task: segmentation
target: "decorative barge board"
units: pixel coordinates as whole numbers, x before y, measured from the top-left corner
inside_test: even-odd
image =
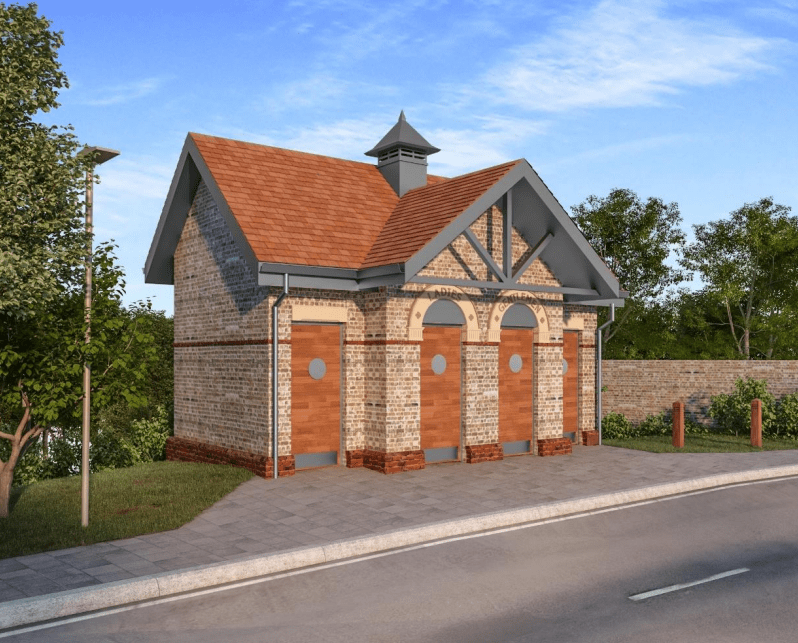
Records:
[[[449,179],[427,174],[427,156],[438,152],[402,116],[369,154],[378,160],[374,165],[189,133],[145,265],[146,282],[175,285],[175,434],[168,446],[169,458],[241,463],[261,475],[272,476],[276,462],[280,476],[321,465],[360,466],[386,473],[415,470],[442,461],[484,462],[522,453],[546,455],[570,452],[571,442],[593,442],[596,308],[621,303],[626,294],[527,161],[521,159]]]

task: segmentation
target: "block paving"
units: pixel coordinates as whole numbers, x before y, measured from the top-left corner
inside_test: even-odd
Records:
[[[331,467],[301,472],[292,477],[266,480],[255,476],[187,524],[175,530],[116,541],[0,560],[0,602],[216,563],[377,534],[449,520],[726,473],[798,463],[798,451],[727,454],[655,454],[608,447],[573,446],[573,455],[555,458],[521,456],[476,464],[440,464],[387,477],[362,468]]]

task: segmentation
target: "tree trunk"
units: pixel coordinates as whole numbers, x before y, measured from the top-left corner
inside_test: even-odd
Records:
[[[9,466],[9,463],[5,463],[0,472],[0,518],[6,518],[9,514],[9,506],[10,494],[13,478],[14,468]]]

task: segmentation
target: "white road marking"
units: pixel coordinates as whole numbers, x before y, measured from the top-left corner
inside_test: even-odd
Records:
[[[738,487],[793,480],[796,476],[737,483],[690,492],[574,514],[528,523],[434,541],[345,560],[291,571],[186,593],[98,611],[82,615],[57,619],[52,621],[0,632],[0,639],[21,634],[55,627],[162,604],[234,589],[345,565],[463,540],[478,538],[611,512],[692,496],[705,494]],[[712,577],[700,583],[716,579]],[[750,571],[745,569],[734,572]]]
[[[630,600],[638,601],[698,585],[718,580],[743,573],[750,571],[747,567],[724,572],[696,581],[674,585],[630,596]]]

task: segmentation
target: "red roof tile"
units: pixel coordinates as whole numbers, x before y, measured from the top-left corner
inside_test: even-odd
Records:
[[[419,250],[515,165],[516,161],[452,179],[429,175],[427,186],[410,191],[400,199],[374,165],[191,133],[192,138],[258,260],[268,262],[355,269],[404,262]]]

